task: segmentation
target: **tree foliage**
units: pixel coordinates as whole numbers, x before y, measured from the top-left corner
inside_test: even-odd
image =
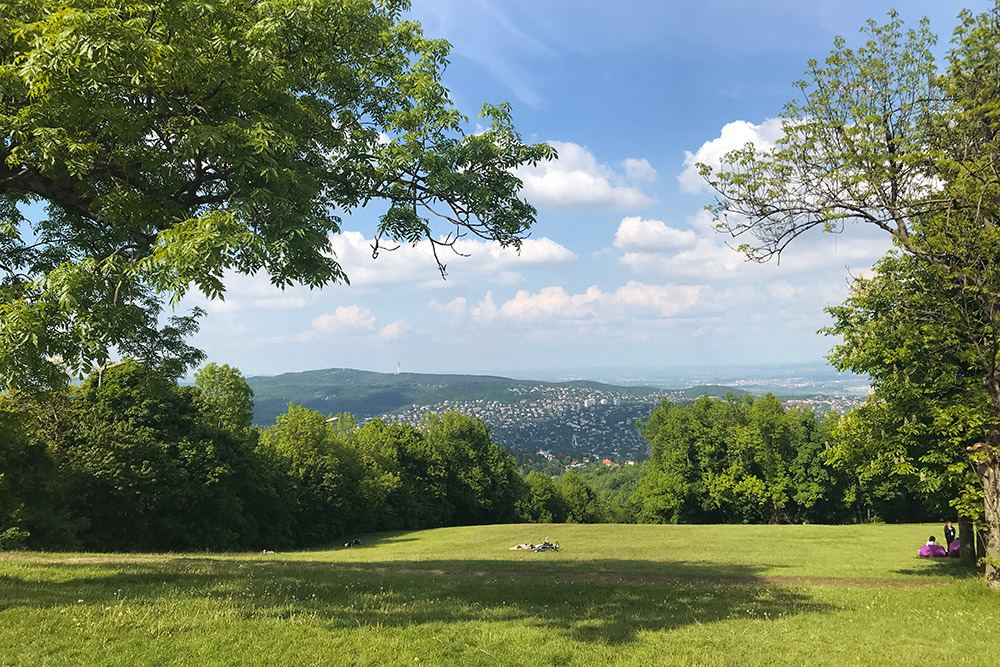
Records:
[[[195,385],[199,390],[197,401],[202,414],[208,416],[217,428],[239,434],[243,434],[251,429],[253,417],[253,391],[243,377],[239,370],[226,364],[220,365],[210,362],[194,375]]]
[[[527,490],[511,457],[491,440],[483,423],[455,413],[428,417],[424,429],[374,420],[361,427],[349,413],[330,417],[294,404],[271,426],[260,431],[250,426],[251,394],[238,369],[210,364],[196,374],[195,386],[182,387],[161,369],[128,360],[91,374],[82,385],[44,396],[35,393],[0,396],[0,543],[6,548],[84,547],[95,550],[185,550],[267,548],[328,544],[359,533],[519,520]]]
[[[66,441],[57,445],[57,456],[67,478],[75,512],[89,524],[81,534],[85,547],[100,550],[160,549],[194,549],[207,544],[219,549],[237,547],[244,532],[241,492],[245,485],[235,474],[235,460],[245,454],[240,443],[222,436],[198,413],[193,394],[153,369],[128,360],[98,375],[94,373],[73,396],[72,407],[76,421]]]
[[[560,477],[558,487],[565,509],[567,522],[574,523],[599,523],[607,521],[608,511],[602,498],[581,476],[573,472],[568,472]]]
[[[834,413],[820,420],[811,411],[785,410],[775,397],[729,396],[722,400],[704,396],[687,406],[665,402],[643,423],[642,431],[653,453],[631,502],[639,521],[659,523],[772,523],[795,522],[837,523],[846,521],[909,520],[924,518],[920,506],[913,507],[914,495],[897,482],[879,486],[851,471],[844,472],[828,465],[826,450],[834,445],[832,431],[840,417]]]
[[[567,506],[562,494],[553,481],[551,477],[538,471],[530,471],[524,480],[528,491],[519,503],[518,510],[519,514],[526,520],[539,523],[561,523],[567,520]]]
[[[450,525],[466,525],[510,521],[516,518],[516,502],[521,495],[523,482],[511,456],[491,440],[487,426],[479,420],[454,412],[441,415],[427,414],[422,426],[431,447],[444,463],[444,488],[450,511],[445,521]]]
[[[290,405],[288,412],[278,418],[277,423],[263,431],[261,441],[262,449],[272,449],[278,454],[289,477],[289,492],[293,510],[293,523],[297,541],[310,544],[317,544],[343,534],[354,525],[354,518],[362,508],[360,500],[361,472],[356,464],[354,451],[349,447],[344,427],[328,421],[325,415],[300,406]]]
[[[772,151],[751,143],[724,156],[719,169],[700,164],[702,174],[718,196],[709,207],[721,229],[737,237],[752,236],[738,247],[752,259],[764,261],[780,254],[793,239],[813,228],[840,233],[848,223],[868,223],[883,229],[905,244],[910,240],[914,219],[926,213],[947,209],[952,201],[937,189],[938,162],[941,152],[941,116],[947,106],[932,50],[936,40],[925,19],[916,29],[906,30],[896,12],[891,12],[885,26],[871,20],[862,31],[868,38],[864,45],[852,50],[841,36],[836,38],[834,48],[824,62],[809,60],[805,79],[795,82],[801,97],[788,103],[781,115],[783,134]]]
[[[881,260],[873,277],[855,279],[849,299],[842,305],[828,308],[835,321],[827,332],[843,337],[843,343],[835,347],[830,357],[838,367],[868,374],[873,378],[873,393],[862,407],[851,413],[840,428],[837,446],[829,458],[841,466],[853,467],[863,478],[875,479],[889,475],[904,477],[943,514],[956,510],[977,522],[982,520],[983,495],[967,452],[990,427],[989,401],[973,351],[958,341],[967,336],[955,327],[974,326],[959,314],[969,296],[963,286],[952,284],[938,267],[921,262],[911,255],[889,255]]]
[[[548,145],[524,145],[513,126],[507,105],[483,106],[484,131],[471,135],[441,82],[450,45],[424,36],[419,24],[404,19],[407,0],[79,0],[17,0],[0,2],[0,312],[0,375],[5,385],[28,386],[105,363],[112,351],[148,360],[164,356],[197,362],[175,333],[192,325],[185,317],[163,327],[159,318],[165,295],[177,299],[193,286],[212,299],[223,297],[225,272],[268,273],[277,287],[300,283],[315,287],[348,279],[330,251],[329,236],[341,230],[341,215],[369,205],[382,205],[377,244],[429,241],[437,248],[469,233],[516,247],[534,220],[535,210],[517,196],[521,186],[512,169],[555,156]],[[40,221],[23,218],[24,204],[43,202],[48,212]]]
[[[68,506],[68,497],[50,446],[42,434],[44,426],[36,416],[43,407],[22,395],[0,396],[0,549],[35,548],[64,548],[78,546],[76,534],[81,526],[72,520]]]
[[[249,391],[238,369],[210,364],[198,372],[195,385],[183,387],[161,370],[130,360],[93,373],[82,386],[48,394],[22,393],[0,398],[0,539],[6,548],[85,548],[97,550],[173,550],[281,548],[326,545],[369,532],[504,522],[825,522],[927,519],[908,486],[882,468],[865,467],[864,440],[851,430],[872,423],[831,415],[819,420],[810,410],[784,410],[775,397],[729,396],[724,400],[704,397],[688,405],[662,404],[643,425],[653,459],[638,465],[576,467],[555,478],[535,470],[522,479],[513,457],[493,442],[485,424],[462,414],[427,415],[420,428],[376,419],[361,426],[350,414],[330,416],[293,404],[270,428],[249,427]],[[918,464],[934,470],[934,461]]]
[[[365,471],[363,494],[366,505],[372,513],[372,524],[375,529],[386,530],[410,529],[441,525],[445,523],[451,512],[445,485],[446,475],[446,462],[432,446],[423,432],[409,425],[386,423],[374,419],[359,430],[354,440],[362,458]]]

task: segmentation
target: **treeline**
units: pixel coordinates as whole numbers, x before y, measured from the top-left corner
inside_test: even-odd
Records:
[[[852,468],[834,465],[833,453],[841,451],[840,416],[834,412],[818,418],[810,409],[787,409],[771,394],[761,397],[728,395],[724,400],[703,397],[686,406],[666,403],[654,411],[641,429],[653,452],[633,503],[639,521],[686,523],[774,523],[778,522],[839,523],[879,521],[898,522],[926,520],[929,509],[909,481],[900,477],[865,477]]]
[[[569,484],[578,489],[576,496],[592,496],[590,519],[600,521],[655,523],[806,523],[903,522],[935,520],[948,511],[949,493],[926,494],[917,479],[858,464],[850,418],[832,412],[818,417],[811,409],[785,409],[777,398],[729,395],[723,399],[705,396],[687,404],[662,403],[639,427],[651,450],[651,459],[635,466],[612,467],[595,464],[558,475],[553,484]],[[560,461],[542,464],[561,470]],[[540,472],[531,471],[529,481]]]
[[[365,532],[520,520],[528,489],[511,457],[491,440],[485,424],[457,413],[428,417],[419,428],[373,421],[361,427],[347,414],[332,420],[317,412],[293,405],[271,428],[251,427],[252,393],[237,370],[212,364],[198,372],[194,386],[180,386],[157,370],[129,360],[87,378],[81,387],[45,394],[8,394],[0,398],[0,548],[82,549],[106,551],[211,550],[281,548],[324,544]]]
[[[834,413],[818,418],[811,410],[786,410],[774,396],[704,397],[685,405],[663,402],[639,427],[653,454],[644,464],[614,468],[596,465],[553,476],[535,469],[522,476],[513,456],[494,443],[484,423],[461,414],[427,415],[419,427],[375,420],[361,426],[347,413],[333,418],[294,404],[268,428],[252,426],[253,393],[237,369],[210,364],[196,374],[194,386],[181,386],[158,370],[128,360],[87,378],[82,385],[53,392],[12,393],[0,396],[0,548],[74,549],[125,551],[260,549],[324,545],[367,532],[506,522],[581,522],[717,523],[919,521],[930,519],[929,497],[903,475],[863,475],[845,452],[851,441],[840,434],[846,421]]]

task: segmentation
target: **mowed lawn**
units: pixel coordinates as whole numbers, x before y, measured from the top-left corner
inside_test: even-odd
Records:
[[[0,554],[0,664],[5,665],[245,665],[431,665],[896,664],[1000,665],[1000,598],[954,560],[918,560],[915,550],[941,526],[720,526],[502,525],[362,536],[362,548],[265,554]],[[537,542],[548,536],[562,545],[558,554],[508,551],[517,542]]]

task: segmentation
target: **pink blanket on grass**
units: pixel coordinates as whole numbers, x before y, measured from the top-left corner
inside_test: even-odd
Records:
[[[948,555],[944,547],[935,543],[934,545],[923,545],[918,551],[918,557],[944,557]]]
[[[960,554],[960,543],[958,539],[954,539],[949,545],[948,550],[948,556],[951,557],[958,558]]]

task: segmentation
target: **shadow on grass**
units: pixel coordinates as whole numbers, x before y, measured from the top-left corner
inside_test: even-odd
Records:
[[[335,542],[298,549],[286,553],[318,553],[326,551],[338,551],[345,548],[345,543],[352,542],[357,538],[363,540],[362,548],[366,548],[383,545],[417,541],[416,537],[411,537],[413,531],[393,531],[387,532],[345,535],[343,539]]]
[[[937,578],[948,577],[959,579],[977,578],[982,576],[982,572],[975,567],[967,566],[955,558],[920,558],[915,561],[913,568],[899,569],[892,571],[897,574],[920,577],[933,577]]]
[[[33,562],[13,576],[0,576],[0,613],[17,608],[51,608],[77,604],[156,606],[197,610],[206,604],[226,605],[245,618],[279,621],[296,618],[336,632],[361,628],[402,628],[431,624],[494,623],[517,624],[547,632],[558,632],[577,641],[619,644],[633,641],[644,631],[663,631],[694,624],[709,624],[733,619],[770,620],[807,613],[827,613],[836,609],[794,589],[764,581],[756,567],[675,562],[671,574],[642,575],[643,561],[596,560],[576,563],[577,572],[511,571],[509,562],[483,561],[504,570],[469,570],[466,560],[396,561],[389,564],[354,563],[240,562],[213,560],[177,559],[158,563],[53,564]]]

